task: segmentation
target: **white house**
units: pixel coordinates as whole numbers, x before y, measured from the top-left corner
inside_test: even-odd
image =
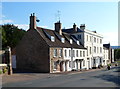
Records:
[[[87,69],[99,67],[97,66],[102,65],[103,61],[103,53],[102,55],[103,50],[103,46],[102,42],[103,36],[99,34],[95,31],[91,31],[86,29],[85,26],[85,24],[82,24],[79,29],[76,25],[75,23],[73,26],[73,28],[69,29],[63,29],[64,32],[68,33],[76,38],[80,41],[81,45],[83,45],[86,49],[87,47],[87,52],[85,57],[84,57],[86,65],[85,65]]]

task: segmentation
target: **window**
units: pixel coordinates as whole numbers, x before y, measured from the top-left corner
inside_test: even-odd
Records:
[[[100,44],[102,44],[102,39],[100,39]]]
[[[65,38],[61,38],[61,42],[64,43],[65,43]]]
[[[100,57],[100,63],[102,63],[102,59]]]
[[[55,60],[53,63],[54,67],[53,65],[55,71],[57,68],[57,64]]]
[[[80,51],[80,57],[82,57],[82,51]]]
[[[67,57],[67,50],[65,50],[65,57]]]
[[[71,50],[69,50],[69,58],[71,55]]]
[[[81,35],[78,35],[78,39],[81,39]]]
[[[90,55],[92,53],[91,46],[90,48]]]
[[[85,66],[85,60],[83,60],[83,66]]]
[[[88,34],[87,36],[87,42],[88,40]]]
[[[69,61],[69,67],[71,67],[71,61]]]
[[[88,46],[86,46],[87,50],[87,57],[88,55]]]
[[[83,57],[85,57],[85,51],[83,51]]]
[[[100,47],[100,53],[102,53],[102,47]]]
[[[54,49],[54,51],[53,56],[56,57],[57,57],[57,49]]]
[[[93,62],[94,61],[93,63],[95,64],[96,62],[94,58]]]
[[[73,68],[75,68],[76,61],[73,61]]]
[[[94,36],[94,41],[96,44],[96,38]]]
[[[59,52],[59,57],[62,57],[62,49],[60,49]]]
[[[96,47],[94,45],[94,53],[96,53]]]
[[[75,51],[73,49],[73,57],[75,57]]]
[[[76,50],[76,57],[78,57],[78,50]]]
[[[71,45],[73,41],[71,40],[73,39],[70,39],[70,43]]]
[[[90,35],[90,42],[92,42],[92,37]]]
[[[77,39],[77,44],[80,45],[78,40]]]
[[[54,36],[51,36],[51,41],[54,42],[55,40]]]

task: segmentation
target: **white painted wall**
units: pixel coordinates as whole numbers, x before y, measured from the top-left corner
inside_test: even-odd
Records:
[[[86,59],[85,62],[86,65],[84,66],[88,69],[93,67],[93,57],[97,57],[95,58],[99,57],[103,58],[103,53],[101,52],[100,54],[100,46],[102,50],[103,49],[103,45],[104,44],[100,43],[100,38],[102,40],[103,39],[102,35],[101,35],[97,33],[95,33],[91,31],[84,29],[84,32],[80,32],[72,34],[75,35],[77,38],[79,34],[80,36],[81,34],[81,39],[78,40],[84,45],[84,47],[88,48],[87,49],[86,56],[84,59]],[[97,63],[95,65],[97,68],[98,66],[100,63],[99,64],[99,59],[96,59],[96,60]],[[98,47],[98,51],[97,49],[95,54],[94,50],[94,46]],[[96,38],[96,42],[94,42],[94,36]],[[90,46],[91,48],[91,55],[90,52]],[[97,41],[98,38],[98,43]],[[91,40],[90,38],[91,36]],[[88,56],[87,54],[88,52]]]
[[[69,63],[71,62],[71,48],[63,48],[63,58],[64,60],[68,60],[68,62],[67,62],[67,71],[71,71],[71,67],[69,66],[70,65]],[[68,51],[66,52],[68,54],[65,56],[65,50]],[[69,52],[70,52],[70,55],[69,55]],[[65,68],[65,65],[64,65]],[[64,68],[64,69],[66,69]],[[65,71],[65,70],[64,71]]]

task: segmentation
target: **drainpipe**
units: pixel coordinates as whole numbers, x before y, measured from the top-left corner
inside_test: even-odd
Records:
[[[73,70],[73,48],[71,46],[71,70]]]

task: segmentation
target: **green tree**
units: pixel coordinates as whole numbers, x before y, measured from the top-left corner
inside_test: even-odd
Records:
[[[2,30],[2,49],[4,49],[8,46],[11,46],[9,47],[14,48],[22,38],[26,31],[22,29],[20,29],[16,26],[9,24],[4,24],[6,25],[2,25],[2,29],[1,27],[0,30]]]
[[[120,59],[120,49],[115,49],[115,59]]]

